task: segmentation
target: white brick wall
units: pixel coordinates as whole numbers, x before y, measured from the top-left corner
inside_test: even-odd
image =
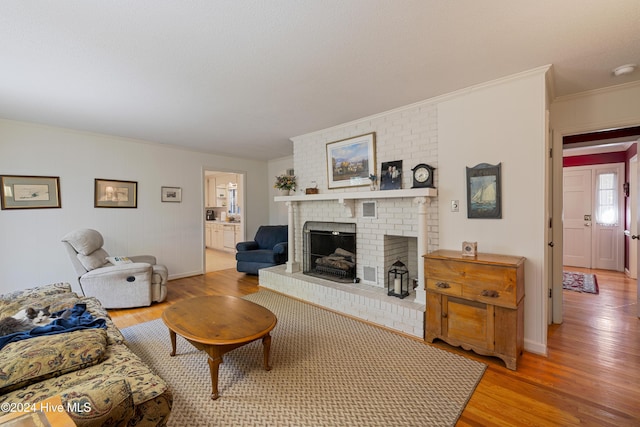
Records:
[[[299,195],[303,193],[305,188],[317,186],[321,193],[355,191],[371,192],[369,187],[350,187],[328,190],[328,183],[326,155],[326,144],[332,142],[372,132],[376,133],[376,173],[379,177],[382,162],[402,160],[403,164],[402,188],[410,188],[412,184],[411,168],[420,163],[427,163],[437,168],[437,110],[435,105],[422,104],[408,107],[322,131],[293,138],[294,150],[294,168],[297,178]],[[385,288],[386,273],[388,267],[384,252],[384,235],[411,237],[418,237],[417,210],[412,198],[377,200],[377,218],[362,218],[362,200],[355,200],[354,218],[348,217],[343,206],[336,202],[324,201],[298,203],[296,207],[296,260],[301,262],[303,246],[300,231],[306,221],[356,222],[357,237],[357,277],[363,277],[363,266],[376,268],[377,283],[371,285]],[[438,200],[434,198],[427,208],[428,251],[438,248]],[[418,254],[415,243],[408,243],[412,260],[403,259],[410,271],[410,277],[417,277]],[[435,178],[436,188],[438,176],[436,171]]]
[[[281,265],[259,270],[260,282],[261,286],[324,307],[420,338],[424,338],[424,314],[425,306],[415,303],[408,298],[400,299],[388,296],[386,290],[360,284],[343,284],[297,273],[290,274],[285,272],[285,267]]]

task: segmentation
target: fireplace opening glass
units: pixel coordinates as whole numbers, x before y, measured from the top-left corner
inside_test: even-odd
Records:
[[[309,275],[340,282],[353,282],[356,277],[356,241],[355,224],[351,223],[325,222],[306,222],[303,231],[304,235],[303,240],[304,245],[303,254],[303,273]]]

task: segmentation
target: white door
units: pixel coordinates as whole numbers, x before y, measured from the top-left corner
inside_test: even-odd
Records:
[[[638,174],[638,156],[636,155],[630,159],[629,178],[629,199],[630,221],[630,236],[637,236],[639,228],[636,220],[634,219],[638,218],[638,193],[639,187],[637,178]],[[638,253],[638,241],[633,237],[628,239],[629,247],[629,255],[628,276],[633,279],[637,279]]]
[[[624,164],[597,165],[593,167],[594,181],[594,212],[592,237],[593,241],[592,248],[593,260],[591,268],[620,271],[624,270],[623,256],[624,252],[624,223],[622,182],[624,182]]]
[[[634,180],[637,185],[635,195],[637,199],[636,210],[636,222],[635,220],[636,229],[636,234],[632,234],[632,241],[636,241],[640,240],[640,237],[637,233],[638,230],[640,230],[640,168],[636,168],[636,176],[631,176],[629,180]],[[640,319],[640,275],[638,275],[637,282],[637,315]],[[637,253],[637,265],[640,265],[640,251],[636,251]],[[640,138],[637,142],[640,143]],[[633,218],[631,221],[633,222]]]
[[[591,231],[592,219],[592,176],[591,169],[564,168],[563,175],[563,265],[591,268],[591,243],[592,235]]]

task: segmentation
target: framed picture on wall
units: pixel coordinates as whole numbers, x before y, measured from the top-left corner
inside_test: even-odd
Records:
[[[34,176],[2,175],[0,179],[1,203],[1,209],[26,209],[49,208],[60,208],[61,206],[59,177],[43,176]]]
[[[354,137],[329,143],[326,146],[328,184],[328,188],[335,188],[370,185],[369,175],[375,175],[375,133],[366,134]]]
[[[181,202],[181,187],[161,187],[161,202]]]
[[[94,200],[94,207],[99,208],[137,208],[137,182],[133,181],[110,180],[102,179],[95,179]]]
[[[467,185],[467,208],[468,218],[493,219],[499,219],[502,217],[501,206],[501,163],[494,165],[482,163],[472,167],[466,167]]]

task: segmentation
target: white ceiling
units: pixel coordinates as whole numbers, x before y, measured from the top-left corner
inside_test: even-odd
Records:
[[[0,118],[27,121],[176,145],[212,153],[258,159],[271,159],[293,154],[289,138],[544,65],[553,64],[556,97],[640,79],[640,70],[627,77],[614,78],[610,70],[625,63],[640,63],[640,0],[414,0],[59,0],[1,0],[0,5]]]

